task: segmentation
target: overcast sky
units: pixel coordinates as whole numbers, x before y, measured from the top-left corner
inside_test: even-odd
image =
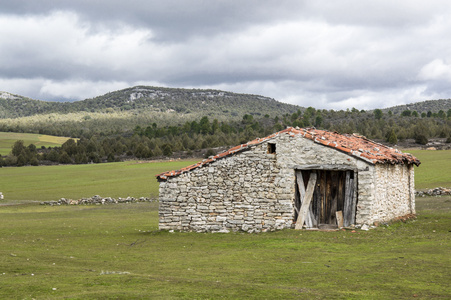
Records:
[[[451,98],[451,1],[383,0],[313,0],[309,1],[293,0],[249,0],[243,1],[223,0],[132,0],[126,1],[76,0],[0,0],[0,90],[41,100],[62,101],[81,100],[136,85],[194,88],[209,88],[268,96],[283,102],[326,109],[344,109],[354,107],[361,109],[380,108],[426,100]]]

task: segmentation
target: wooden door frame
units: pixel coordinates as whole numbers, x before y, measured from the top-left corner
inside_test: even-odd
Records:
[[[345,172],[340,176],[345,176],[344,186],[336,187],[339,189],[344,189],[343,194],[343,204],[342,213],[337,214],[337,218],[343,218],[343,228],[355,224],[356,212],[358,180],[358,170],[349,166],[337,165],[303,165],[294,167],[295,181],[294,216],[297,221],[296,228],[302,228],[305,224],[306,228],[314,228],[321,224],[321,213],[323,214],[323,218],[327,218],[327,224],[334,223],[336,216],[331,216],[333,209],[337,212],[338,204],[336,195],[333,200],[329,199],[329,203],[331,207],[326,208],[322,207],[322,211],[318,211],[318,203],[324,204],[322,199],[307,199],[309,204],[308,209],[303,208],[304,211],[300,212],[303,199],[302,191],[305,193],[306,184],[305,175],[299,176],[301,174],[306,174],[305,172],[323,173],[323,177],[332,177],[338,174],[332,172]],[[331,192],[325,190],[328,184],[320,186],[321,182],[316,184],[315,195],[311,198],[318,197],[317,189],[323,189],[319,194],[321,198]],[[315,205],[316,211],[313,211],[313,201],[317,201]],[[303,224],[298,224],[300,219]],[[327,210],[330,210],[327,217]],[[303,215],[299,218],[300,214]],[[304,187],[301,186],[303,183]]]

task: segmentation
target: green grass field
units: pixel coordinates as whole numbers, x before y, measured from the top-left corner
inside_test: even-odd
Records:
[[[30,205],[0,207],[0,299],[137,299],[177,299],[359,299],[449,299],[451,295],[449,281],[451,273],[451,255],[450,218],[451,198],[420,198],[417,204],[419,215],[417,220],[366,231],[349,231],[321,232],[286,230],[268,233],[254,234],[235,233],[221,234],[174,233],[158,231],[158,203],[146,203],[75,207],[71,206],[57,207]]]
[[[27,167],[12,167],[0,169],[0,190],[5,196],[5,200],[14,201],[35,200],[33,201],[57,200],[63,197],[74,199],[96,195],[115,197],[139,196],[158,197],[158,183],[154,176],[162,172],[181,168],[196,162],[179,160],[170,162],[149,162],[139,163],[135,161],[116,163],[80,165],[70,165]],[[421,167],[415,167],[415,184],[417,189],[433,188],[438,186],[451,187],[451,151],[411,150],[410,152],[421,160]]]
[[[451,187],[451,150],[438,150],[434,151],[428,150],[408,150],[408,152],[420,159],[421,163],[419,167],[415,169],[415,183],[416,189],[422,189],[440,187]]]
[[[5,201],[25,201],[32,200],[36,201],[51,200],[57,200],[63,198],[77,199],[97,195],[113,197],[125,197],[129,196],[158,198],[158,184],[155,175],[163,172],[181,168],[197,161],[184,161],[179,160],[170,162],[144,162],[132,161],[117,163],[78,165],[41,166],[37,167],[12,167],[0,169],[0,191],[5,195]]]
[[[13,144],[18,140],[23,140],[26,147],[30,144],[34,144],[38,148],[42,147],[40,146],[51,147],[60,146],[70,138],[64,137],[60,137],[47,135],[24,133],[4,132],[0,132],[0,155],[8,155],[11,151]]]
[[[96,206],[42,206],[25,200],[58,199],[62,197],[78,197],[98,194],[106,196],[139,196],[156,195],[158,189],[154,174],[189,165],[189,160],[159,163],[139,163],[133,162],[91,165],[13,168],[0,168],[0,189],[6,196],[5,204],[10,196],[26,204],[0,206],[0,299],[134,299],[138,298],[177,299],[391,299],[451,299],[450,279],[451,275],[451,197],[428,197],[417,199],[417,220],[396,223],[367,231],[346,231],[324,232],[287,230],[256,234],[239,233],[219,234],[205,234],[158,231],[158,202]],[[427,179],[429,186],[449,186],[450,179],[446,169],[451,152],[421,151],[414,154],[423,162],[416,170],[416,184],[422,186]],[[429,167],[445,175],[434,180],[428,177]]]

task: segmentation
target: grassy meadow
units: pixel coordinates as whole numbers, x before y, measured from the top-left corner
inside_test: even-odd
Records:
[[[287,230],[256,234],[239,233],[219,234],[205,234],[158,231],[158,202],[96,206],[42,206],[26,200],[55,200],[62,197],[73,198],[98,194],[106,196],[139,196],[156,195],[158,187],[154,175],[161,172],[182,167],[192,163],[188,161],[142,163],[132,162],[92,165],[11,168],[0,168],[0,190],[6,195],[5,204],[11,199],[24,204],[0,206],[0,299],[134,299],[138,298],[179,299],[390,299],[451,299],[451,234],[451,197],[426,197],[417,199],[418,218],[405,223],[399,222],[367,231],[354,230],[328,232]],[[423,162],[416,170],[416,186],[450,186],[449,164],[451,151],[410,151]],[[430,180],[429,174],[444,174]]]
[[[158,183],[154,175],[167,171],[178,169],[198,161],[177,160],[162,162],[149,162],[131,161],[116,163],[73,165],[43,166],[33,167],[10,167],[0,169],[0,190],[4,195],[6,201],[33,201],[56,200],[63,198],[77,199],[97,195],[113,197],[158,197]]]
[[[408,150],[408,152],[420,159],[421,163],[419,167],[415,169],[415,185],[416,189],[423,189],[439,187],[447,187],[451,188],[451,150]]]
[[[46,135],[38,134],[24,133],[4,132],[0,132],[0,155],[8,155],[11,151],[12,147],[17,140],[23,140],[26,147],[30,144],[34,144],[38,148],[42,147],[40,146],[51,147],[60,146],[70,138],[66,137],[62,137]]]

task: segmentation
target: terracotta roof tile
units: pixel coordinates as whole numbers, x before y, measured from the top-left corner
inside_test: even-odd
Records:
[[[179,170],[166,172],[156,175],[157,179],[161,180],[165,180],[169,177],[173,177],[203,166],[222,158],[227,157],[250,148],[251,147],[265,142],[282,134],[288,134],[293,137],[299,135],[325,146],[334,148],[337,150],[366,161],[373,164],[379,163],[384,164],[412,164],[419,165],[420,161],[410,154],[402,152],[398,150],[370,140],[365,137],[354,134],[341,134],[313,128],[297,128],[289,127],[286,129],[275,133],[263,138],[259,138],[244,144],[236,146],[226,151],[192,165],[186,167]]]

